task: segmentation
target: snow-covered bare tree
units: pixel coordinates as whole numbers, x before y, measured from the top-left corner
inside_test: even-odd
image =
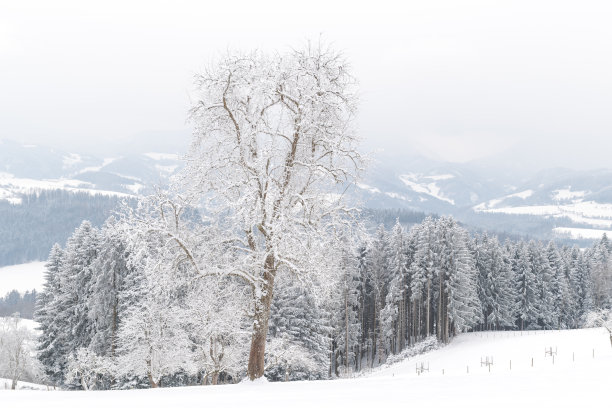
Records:
[[[117,348],[113,376],[130,378],[147,378],[150,387],[161,387],[163,377],[172,375],[180,371],[191,372],[195,370],[191,353],[192,346],[183,317],[183,301],[190,278],[185,266],[185,255],[180,248],[191,244],[187,231],[182,222],[183,204],[170,200],[164,193],[141,200],[136,212],[127,211],[127,216],[122,226],[130,256],[128,266],[129,271],[123,279],[125,288],[119,295],[118,302],[126,308],[121,314],[121,325],[117,333]]]
[[[8,318],[0,318],[0,376],[11,379],[11,389],[15,390],[19,381],[26,377],[32,379],[37,367],[35,359],[32,354],[34,346],[34,335],[21,321],[18,315]]]
[[[213,277],[197,281],[186,297],[182,320],[186,323],[192,345],[195,368],[202,376],[202,383],[216,385],[221,374],[230,375],[235,378],[240,372],[244,372],[244,364],[248,350],[248,332],[244,329],[248,328],[248,320],[246,310],[249,294],[245,292],[248,287],[234,278],[230,277]]]
[[[604,327],[608,332],[610,339],[611,347],[612,345],[612,310],[606,309],[595,310],[589,311],[585,317],[585,327]]]
[[[79,349],[72,355],[68,359],[66,378],[66,382],[70,383],[77,382],[81,384],[83,390],[87,391],[95,389],[102,378],[107,372],[110,361],[103,357],[98,355],[93,351],[85,347]]]
[[[113,374],[117,376],[134,377],[147,377],[150,387],[155,388],[162,386],[162,378],[182,370],[186,372],[193,372],[193,367],[191,353],[191,344],[184,326],[180,318],[182,314],[180,310],[173,306],[171,296],[161,287],[148,280],[148,288],[147,295],[136,305],[128,309],[118,332],[119,347],[117,349],[117,356]]]
[[[197,93],[191,115],[195,130],[182,181],[190,195],[203,198],[207,209],[223,233],[217,237],[221,245],[232,248],[234,257],[221,264],[216,258],[201,264],[193,258],[195,268],[204,275],[217,268],[215,272],[240,277],[251,286],[253,299],[253,324],[247,376],[253,381],[264,374],[264,357],[270,310],[277,274],[283,270],[300,279],[309,280],[314,273],[325,273],[331,261],[318,256],[322,246],[329,244],[329,237],[343,225],[343,218],[349,210],[342,202],[343,192],[355,178],[362,165],[362,159],[356,149],[357,139],[351,128],[356,106],[356,87],[348,65],[341,54],[321,43],[280,54],[266,55],[260,52],[229,54],[197,76]]]

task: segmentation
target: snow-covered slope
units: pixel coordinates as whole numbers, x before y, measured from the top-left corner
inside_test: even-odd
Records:
[[[380,155],[375,157],[363,181],[355,187],[352,194],[366,206],[374,208],[405,208],[428,213],[450,214],[476,228],[499,230],[511,224],[513,233],[533,235],[537,231],[534,238],[547,239],[554,236],[573,239],[601,237],[601,231],[612,231],[612,170],[575,171],[566,169],[551,169],[534,173],[509,172],[493,164],[483,167],[476,163],[442,163],[416,156],[398,156]]]
[[[44,190],[57,189],[94,194],[117,195],[133,195],[141,193],[155,185],[164,184],[170,176],[180,168],[181,164],[177,154],[165,152],[152,152],[148,151],[127,153],[120,151],[110,157],[99,157],[72,152],[61,151],[52,147],[27,145],[0,139],[0,200],[7,200],[19,204],[20,194]]]
[[[27,382],[20,381],[17,385],[17,390],[50,390],[50,388],[45,385]],[[8,392],[11,387],[11,379],[0,378],[0,391],[4,391]],[[2,396],[6,394],[0,394],[0,402],[3,400]]]
[[[42,391],[0,392],[0,399],[6,406],[33,407],[98,407],[121,406],[154,408],[171,406],[260,407],[380,407],[413,406],[450,407],[544,407],[609,406],[612,359],[612,350],[607,332],[603,328],[586,330],[539,332],[498,332],[461,335],[446,347],[377,371],[361,378],[326,381],[279,383],[256,382],[231,385],[167,389],[94,392]],[[415,370],[415,363],[429,363],[429,371],[417,376]],[[493,357],[491,369],[480,365],[480,358]],[[549,347],[557,351],[554,362],[544,351]]]
[[[16,290],[22,293],[35,289],[41,292],[44,281],[44,272],[46,262],[32,262],[25,264],[0,267],[0,297],[13,290]]]

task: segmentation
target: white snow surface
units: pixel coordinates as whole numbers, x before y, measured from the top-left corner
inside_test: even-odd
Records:
[[[484,203],[482,203],[474,207],[475,211],[484,211],[495,207],[502,202],[507,199],[516,197],[524,200],[530,197],[534,194],[534,191],[530,189],[527,190],[507,195],[503,197],[495,199],[490,200]]]
[[[159,172],[164,174],[169,175],[175,173],[177,168],[178,168],[178,165],[169,165],[165,166],[157,164],[156,163],[155,167]]]
[[[558,235],[563,236],[568,236],[573,239],[601,239],[604,233],[608,235],[606,236],[612,237],[612,230],[593,229],[583,228],[561,227],[553,228],[553,232]]]
[[[82,158],[80,155],[73,153],[69,153],[68,155],[63,157],[63,168],[65,169],[73,166],[77,164],[82,162]]]
[[[46,262],[33,262],[24,264],[0,267],[0,296],[3,296],[14,289],[22,293],[29,290],[35,289],[41,292],[44,281],[44,272]]]
[[[381,191],[377,188],[371,186],[364,183],[358,183],[360,182],[356,183],[357,187],[361,189],[366,190],[372,193],[381,193]]]
[[[602,228],[607,228],[612,229],[612,204],[600,203],[593,201],[575,201],[571,203],[558,205],[538,205],[509,207],[491,208],[498,204],[490,201],[474,207],[474,211],[481,212],[523,215],[533,215],[554,217],[558,218],[562,217],[566,217],[577,223],[589,225],[598,228],[556,228],[557,234],[563,230],[571,233],[571,230],[576,230],[575,233],[581,232],[584,237],[597,235],[601,238]]]
[[[91,195],[101,195],[110,196],[129,197],[129,194],[110,191],[92,189],[94,186],[90,183],[79,180],[69,179],[45,179],[41,180],[15,177],[11,174],[7,173],[0,173],[0,200],[7,200],[14,204],[20,204],[21,200],[18,194],[30,193],[45,190],[51,190],[60,189],[73,192],[80,192],[87,193]]]
[[[455,175],[451,174],[442,174],[438,175],[432,175],[424,176],[424,178],[426,178],[437,181],[438,180],[446,180],[450,179],[455,178]]]
[[[89,172],[97,172],[103,169],[103,168],[117,160],[119,158],[105,158],[102,164],[98,166],[94,166],[86,167],[78,171],[76,174],[81,174]]]
[[[584,191],[571,191],[571,186],[570,188],[554,190],[551,197],[556,201],[562,201],[578,199],[583,197],[588,193]]]
[[[179,155],[177,154],[165,153],[152,152],[148,152],[150,153],[144,153],[144,156],[151,158],[151,159],[159,161],[164,160],[179,160]]]
[[[448,179],[453,177],[452,175],[430,176],[423,176],[410,173],[401,175],[398,177],[404,184],[415,192],[431,196],[439,200],[448,202],[454,206],[454,200],[444,196],[439,186],[434,181]],[[418,182],[422,179],[434,180],[432,182],[426,183]]]
[[[612,380],[612,349],[607,331],[601,328],[568,331],[528,332],[499,332],[461,334],[448,346],[404,361],[358,378],[329,381],[295,382],[288,383],[244,382],[236,385],[206,386],[145,390],[87,392],[83,391],[0,391],[0,405],[10,407],[86,407],[90,408],[127,407],[177,407],[198,406],[266,408],[273,407],[403,407],[414,406],[441,407],[564,407],[611,406],[610,384]],[[417,376],[414,365],[421,362],[429,365],[429,371]],[[491,370],[479,363],[485,356],[494,357]],[[557,351],[554,362],[544,351],[549,347]]]
[[[46,390],[49,388],[44,385],[26,382],[20,381],[17,384],[17,390]],[[10,390],[11,384],[11,379],[0,378],[0,392],[2,392],[0,395],[0,404],[3,400],[3,396],[6,395],[2,391],[6,390]]]

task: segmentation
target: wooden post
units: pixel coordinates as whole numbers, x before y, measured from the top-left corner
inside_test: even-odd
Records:
[[[467,367],[467,374],[469,374],[469,366],[465,366]]]
[[[531,362],[531,366],[533,367],[534,361],[532,356]]]
[[[512,368],[512,364],[511,359],[509,365],[511,371]]]
[[[574,363],[575,359],[575,354],[573,351],[572,356],[572,360]]]

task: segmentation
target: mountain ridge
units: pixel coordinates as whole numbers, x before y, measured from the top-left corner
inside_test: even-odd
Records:
[[[444,162],[413,154],[405,155],[379,152],[361,181],[347,190],[349,200],[372,209],[395,208],[453,216],[478,228],[498,230],[506,232],[531,234],[539,229],[538,238],[568,237],[572,239],[591,239],[595,232],[612,231],[612,169],[578,170],[558,168],[542,169],[531,174],[514,173],[502,165],[485,168],[483,160],[464,163]],[[160,143],[156,152],[148,148],[145,138],[139,146],[131,145],[128,153],[118,152],[103,157],[67,151],[51,147],[27,145],[0,139],[0,199],[18,203],[20,194],[43,189],[63,189],[69,191],[131,196],[149,193],[156,185],[165,185],[183,164],[177,151],[182,144]],[[505,230],[510,225],[513,231]]]

